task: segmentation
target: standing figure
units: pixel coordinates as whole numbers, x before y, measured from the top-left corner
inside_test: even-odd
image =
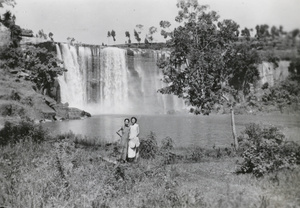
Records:
[[[137,161],[137,160],[139,156],[139,146],[140,144],[138,136],[139,136],[139,125],[137,123],[137,119],[134,117],[131,118],[131,123],[129,137],[128,155],[129,160],[132,160]]]
[[[126,162],[128,150],[129,135],[130,129],[129,123],[129,119],[127,117],[124,121],[124,125],[116,132],[121,138],[121,154],[120,161],[122,162]],[[121,135],[119,134],[120,130],[122,134]]]

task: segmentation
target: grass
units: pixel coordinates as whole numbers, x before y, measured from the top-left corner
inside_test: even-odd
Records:
[[[173,154],[182,156],[166,164],[165,159],[165,154],[159,154],[153,159],[142,159],[137,163],[113,164],[102,160],[100,156],[106,155],[111,158],[116,158],[118,154],[118,144],[89,143],[80,136],[69,133],[57,137],[47,142],[37,144],[30,141],[18,143],[14,146],[0,147],[0,206],[7,207],[295,207],[300,206],[300,200],[298,194],[300,190],[300,169],[283,171],[265,176],[259,180],[251,175],[238,175],[234,173],[239,157],[232,154],[228,154],[228,150],[215,148],[210,150],[202,149],[198,147],[172,149]]]

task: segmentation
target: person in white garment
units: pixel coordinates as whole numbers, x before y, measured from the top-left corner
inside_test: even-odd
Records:
[[[139,125],[137,123],[137,119],[134,117],[131,118],[131,123],[132,125],[130,127],[128,151],[128,157],[130,160],[134,160],[136,162],[139,156],[139,146],[140,144],[138,136],[139,136]]]

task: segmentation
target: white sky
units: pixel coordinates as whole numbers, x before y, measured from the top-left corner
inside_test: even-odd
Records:
[[[147,31],[149,27],[154,26],[158,28],[160,20],[168,20],[175,26],[175,17],[178,11],[176,6],[177,0],[16,0],[17,4],[15,8],[7,7],[0,10],[1,14],[7,9],[12,11],[17,17],[16,23],[23,28],[31,29],[36,33],[42,28],[46,33],[53,32],[55,41],[65,42],[68,37],[73,37],[78,41],[83,43],[94,44],[108,43],[107,31],[116,30],[116,43],[125,43],[125,31],[130,31],[132,42],[136,42],[133,36],[133,30],[138,23],[144,25],[144,31]],[[222,19],[232,19],[240,25],[240,28],[248,27],[253,29],[258,24],[265,24],[278,26],[282,25],[287,32],[296,28],[300,28],[300,0],[199,0],[199,4],[209,4],[211,9],[218,12]],[[155,36],[156,41],[163,41],[163,39],[159,34],[161,29]],[[141,35],[144,42],[145,32]],[[111,38],[109,44],[113,43]]]

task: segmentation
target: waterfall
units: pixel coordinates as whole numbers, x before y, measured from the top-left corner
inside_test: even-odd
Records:
[[[126,63],[126,55],[125,50],[120,49],[116,48],[106,48],[101,51],[102,60],[101,61],[100,84],[100,104],[102,113],[124,113],[129,106],[128,97],[128,74],[127,76],[128,71]]]
[[[134,49],[130,53],[123,49],[112,47],[102,48],[99,46],[73,46],[65,43],[61,43],[56,46],[58,59],[62,60],[65,67],[68,71],[58,78],[61,91],[61,99],[62,103],[68,102],[69,106],[83,109],[94,114],[131,113],[168,113],[168,111],[181,111],[184,107],[183,100],[171,95],[162,95],[156,91],[166,85],[161,81],[162,77],[162,71],[156,66],[157,58],[167,55],[164,53],[155,51]]]
[[[81,69],[78,63],[77,49],[73,46],[71,46],[67,44],[61,44],[61,48],[62,60],[65,68],[68,70],[63,76],[64,81],[63,82],[61,77],[60,80],[60,85],[62,82],[61,91],[61,102],[63,103],[68,102],[71,107],[84,108],[85,93],[84,86],[84,81],[83,70],[85,69]],[[66,83],[64,86],[64,82]]]

